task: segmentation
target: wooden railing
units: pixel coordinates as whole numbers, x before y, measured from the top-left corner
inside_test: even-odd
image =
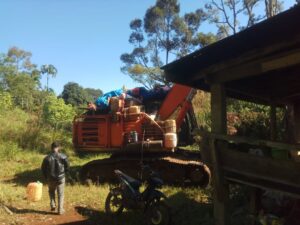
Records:
[[[296,162],[291,159],[282,160],[269,157],[255,155],[236,150],[231,149],[227,144],[230,143],[240,144],[244,143],[257,146],[275,148],[279,150],[292,151],[300,151],[300,144],[290,144],[244,137],[231,136],[209,133],[197,130],[193,133],[209,138],[210,142],[209,151],[207,154],[211,155],[207,163],[211,165],[214,170],[218,170],[223,178],[227,180],[252,186],[267,189],[271,189],[283,192],[300,197],[300,163]]]

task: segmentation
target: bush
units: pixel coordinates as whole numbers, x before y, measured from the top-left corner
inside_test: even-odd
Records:
[[[12,96],[11,97],[10,93],[6,92],[0,92],[0,110],[2,111],[12,109],[13,105]]]
[[[198,125],[204,129],[205,130],[210,131],[211,127],[211,123],[210,100],[210,94],[203,91],[198,91],[194,98],[192,102],[196,117]]]
[[[61,127],[59,128],[65,127],[71,123],[75,115],[75,111],[71,105],[66,105],[63,99],[57,98],[55,95],[51,94],[47,97],[46,102],[44,105],[43,111],[43,115],[44,121],[56,128]]]
[[[5,159],[7,161],[15,161],[17,159],[18,155],[21,151],[21,150],[16,143],[12,142],[5,142],[0,145],[0,159]]]
[[[4,141],[9,141],[18,143],[22,143],[22,140],[27,130],[28,125],[27,123],[30,119],[30,118],[29,114],[20,109],[16,108],[15,109],[9,110],[2,110],[0,113],[0,140]]]

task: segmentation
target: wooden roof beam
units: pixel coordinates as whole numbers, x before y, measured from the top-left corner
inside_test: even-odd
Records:
[[[281,69],[300,64],[300,46],[299,48],[291,50],[287,52],[279,54],[274,55],[271,57],[267,57],[254,60],[250,62],[224,68],[218,66],[214,66],[210,68],[203,70],[191,77],[190,82],[192,82],[200,79],[204,79],[211,83],[221,83],[246,78],[252,76],[263,74],[274,70]],[[209,72],[214,70],[215,72]],[[218,69],[216,72],[216,67]]]

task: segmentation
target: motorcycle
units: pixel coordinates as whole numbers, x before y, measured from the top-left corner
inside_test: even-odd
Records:
[[[140,192],[140,188],[142,184],[142,181],[133,178],[127,175],[119,170],[115,170],[114,172],[118,179],[119,183],[117,187],[111,188],[107,196],[105,203],[105,209],[106,213],[113,215],[117,215],[121,214],[124,209],[138,210],[139,209],[143,210],[145,216],[147,224],[152,225],[166,225],[170,223],[170,217],[169,208],[165,201],[166,197],[161,191],[157,190],[162,187],[163,183],[162,179],[160,179],[158,174],[151,170],[149,166],[144,166],[142,169],[142,173],[145,174],[146,187],[143,192]]]

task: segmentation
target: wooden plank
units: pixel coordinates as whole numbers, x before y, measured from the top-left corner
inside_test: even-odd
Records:
[[[210,83],[223,83],[240,79],[243,79],[251,76],[260,75],[267,72],[292,66],[300,64],[300,52],[299,43],[295,45],[296,47],[291,50],[287,49],[288,50],[282,49],[279,53],[273,52],[272,56],[270,56],[263,51],[261,54],[256,54],[255,57],[250,58],[248,57],[241,57],[240,56],[241,60],[237,59],[225,62],[220,65],[214,65],[201,71],[193,76],[192,77],[191,81],[196,81],[200,79],[204,79]]]
[[[262,68],[262,72],[267,72],[273,70],[279,69],[291,66],[296,65],[300,63],[300,52],[291,52],[286,55],[280,56],[275,57],[272,59],[267,60],[261,63]]]
[[[281,142],[277,142],[259,139],[252,138],[239,136],[232,136],[220,134],[204,132],[204,131],[199,129],[195,129],[193,132],[194,135],[205,135],[213,139],[223,140],[225,141],[237,143],[237,144],[242,143],[246,143],[250,145],[265,146],[273,148],[277,148],[279,150],[300,151],[300,144],[290,144]]]
[[[281,69],[300,64],[300,49],[296,49],[291,51],[282,53],[271,57],[256,60],[243,64],[230,68],[223,70],[214,74],[211,74],[209,78],[210,81],[216,83],[216,82],[221,83],[227,82],[239,79],[243,79],[251,76],[260,75],[264,74],[264,73],[278,69]]]
[[[276,183],[257,178],[243,176],[239,174],[233,173],[225,173],[225,177],[228,181],[246,185],[251,187],[255,187],[261,189],[266,189],[278,191],[285,193],[285,194],[296,198],[300,198],[300,191],[299,187],[290,186],[278,183]]]
[[[290,160],[276,160],[271,158],[261,157],[249,154],[228,149],[219,152],[222,162],[221,166],[223,170],[251,178],[260,179],[277,184],[279,184],[299,188],[299,194],[300,192],[300,164]]]

